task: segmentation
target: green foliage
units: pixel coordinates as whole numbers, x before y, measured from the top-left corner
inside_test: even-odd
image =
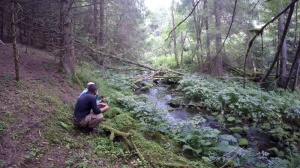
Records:
[[[183,78],[180,82],[179,88],[185,93],[186,98],[191,99],[200,100],[204,102],[204,106],[209,109],[219,111],[223,110],[227,113],[230,113],[241,116],[243,119],[252,118],[256,122],[258,122],[266,119],[270,121],[275,124],[281,121],[283,114],[287,112],[288,116],[294,117],[298,116],[299,110],[298,104],[300,103],[299,97],[295,97],[295,94],[289,93],[285,91],[274,92],[274,91],[267,92],[263,91],[259,88],[254,86],[250,86],[245,89],[239,83],[232,81],[219,81],[199,76],[191,75]]]
[[[123,113],[121,109],[116,107],[114,107],[110,109],[104,113],[104,117],[110,119],[111,119],[120,114]]]
[[[170,55],[160,56],[155,58],[152,63],[153,66],[159,68],[175,68],[176,66],[175,56],[171,54],[172,55],[168,54]]]

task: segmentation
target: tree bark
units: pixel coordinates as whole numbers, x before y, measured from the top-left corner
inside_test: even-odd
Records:
[[[172,7],[171,11],[172,17],[172,23],[174,31],[173,32],[173,38],[174,52],[176,64],[177,67],[179,67],[178,53],[177,50],[176,34],[175,27],[174,12],[174,8],[175,4],[174,0],[172,0]]]
[[[298,59],[298,61],[296,69],[295,77],[294,84],[293,85],[292,90],[293,92],[298,85],[298,83],[300,72],[300,59]]]
[[[183,33],[182,31],[181,33],[181,65],[183,65],[183,59],[184,47],[186,35],[184,38]]]
[[[200,67],[200,53],[201,37],[201,31],[202,27],[199,25],[200,21],[199,17],[197,17],[197,12],[198,12],[197,8],[199,8],[195,5],[195,1],[193,0],[191,0],[193,8],[195,6],[196,6],[195,11],[193,13],[193,19],[195,28],[196,42],[196,55],[198,66],[199,69]]]
[[[4,37],[4,9],[2,8],[0,8],[1,17],[0,32],[0,39],[3,39]]]
[[[11,34],[12,38],[13,52],[15,68],[16,81],[19,81],[19,58],[17,45],[16,36],[17,38],[16,25],[15,11],[16,12],[15,2],[16,4],[15,0],[12,0],[11,3]]]
[[[279,84],[281,86],[285,86],[287,71],[286,67],[287,57],[287,50],[286,39],[283,39],[283,42],[280,54],[281,54],[280,63],[279,61],[280,66],[279,77],[280,77]],[[284,31],[285,24],[284,23],[284,19],[285,21],[284,15],[281,15],[278,20],[279,28],[279,36],[283,36],[282,35]],[[284,9],[283,8],[283,6],[280,2],[279,4],[280,10]]]
[[[104,32],[105,22],[105,15],[104,17],[105,11],[105,2],[104,0],[100,0],[100,5],[99,16],[100,14],[99,19],[99,25],[100,23],[99,32],[99,45],[103,47],[105,44],[105,36]]]
[[[93,29],[95,43],[98,44],[99,44],[98,27],[99,23],[98,25],[98,19],[97,15],[98,16],[97,1],[98,0],[93,0],[93,18],[94,22],[93,20],[94,31]]]
[[[73,77],[75,74],[75,62],[74,45],[73,32],[72,11],[71,6],[72,8],[72,0],[61,0],[61,34],[62,32],[61,48],[62,48],[60,56],[60,64],[66,71],[69,76]]]
[[[222,39],[220,31],[221,27],[221,7],[220,0],[216,0],[214,1],[215,15],[215,26],[217,31],[216,36],[216,53],[218,53],[218,52],[221,48],[222,43]],[[216,66],[215,71],[215,75],[220,76],[222,76],[223,72],[222,58],[221,53],[216,55],[216,59],[215,66]]]
[[[207,63],[207,67],[208,73],[211,73],[211,61],[210,46],[210,37],[209,28],[209,24],[208,19],[209,21],[209,16],[207,4],[207,0],[204,0],[203,11],[204,9],[205,15],[204,22],[205,22],[206,38],[206,47]]]

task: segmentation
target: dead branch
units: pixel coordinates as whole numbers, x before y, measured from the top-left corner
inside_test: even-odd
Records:
[[[162,71],[168,73],[172,73],[180,75],[184,75],[183,73],[179,72],[169,69],[159,70],[146,65],[141,64],[130,60],[126,58],[123,58],[119,57],[123,54],[117,54],[116,56],[97,50],[92,48],[92,47],[84,45],[79,41],[75,41],[77,42],[84,46],[94,53],[103,55],[119,61],[138,66],[152,71]]]
[[[3,45],[5,45],[1,40],[0,39],[0,44]]]
[[[198,0],[196,4],[195,3],[195,7],[194,5],[193,8],[186,18],[185,18],[178,24],[169,32],[168,36],[165,41],[167,41],[174,30],[176,30],[177,26],[178,27],[188,19],[192,14],[200,2],[202,0]]]
[[[287,32],[292,16],[292,15],[294,11],[295,3],[296,2],[295,0],[293,4],[291,4],[288,16],[286,22],[284,29],[284,31],[282,35],[281,40],[279,45],[273,62],[272,63],[272,64],[267,73],[263,79],[262,81],[265,82],[266,78],[267,79],[271,72],[275,64],[278,60],[280,53],[280,52],[282,49],[283,43],[286,36]]]
[[[244,74],[245,72],[246,70],[246,64],[249,52],[251,48],[253,43],[255,40],[257,36],[262,35],[264,30],[268,25],[272,23],[277,19],[289,9],[290,9],[292,5],[293,7],[298,0],[293,0],[288,6],[274,17],[268,22],[261,27],[260,29],[256,30],[255,31],[256,34],[252,37],[248,44],[248,46],[245,56],[244,65]],[[244,88],[245,86],[245,81],[246,83],[245,74],[244,75]]]
[[[228,38],[233,24],[236,11],[237,1],[238,0],[235,0],[234,8],[232,17],[230,27],[229,25],[229,29],[227,33],[226,38],[225,38],[221,47],[216,55],[216,57],[219,55],[222,50],[223,46],[224,48],[225,43]]]

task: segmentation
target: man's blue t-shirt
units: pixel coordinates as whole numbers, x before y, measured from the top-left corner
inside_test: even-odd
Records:
[[[82,95],[82,96],[78,98],[75,108],[74,112],[74,116],[79,123],[82,119],[84,119],[89,113],[90,115],[90,113],[92,109],[94,114],[98,114],[102,112],[101,111],[97,105],[94,95],[89,92],[86,93]]]

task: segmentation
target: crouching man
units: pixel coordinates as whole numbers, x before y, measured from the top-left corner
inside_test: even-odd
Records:
[[[96,128],[102,120],[103,119],[103,115],[102,113],[108,110],[109,106],[105,103],[101,103],[100,109],[98,106],[96,101],[95,100],[95,96],[97,93],[97,88],[95,84],[93,84],[88,86],[88,91],[78,98],[75,108],[74,115],[74,124],[82,128],[86,128],[87,133],[88,132],[92,132],[94,128]]]

